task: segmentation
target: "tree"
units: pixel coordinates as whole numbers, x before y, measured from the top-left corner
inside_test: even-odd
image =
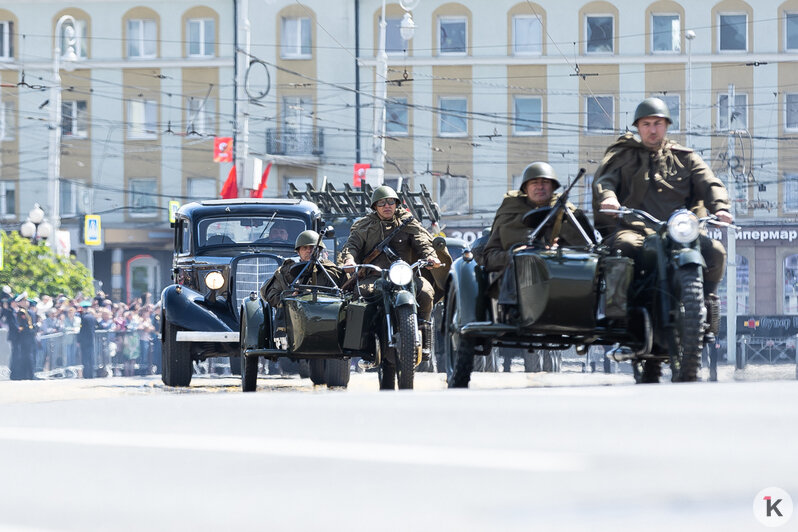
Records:
[[[94,296],[94,290],[91,275],[84,265],[68,257],[58,256],[44,243],[35,244],[15,232],[1,233],[3,249],[3,267],[0,271],[0,284],[10,286],[15,293],[26,291],[30,294],[48,294],[54,296],[62,293],[72,298],[78,291],[87,296]]]

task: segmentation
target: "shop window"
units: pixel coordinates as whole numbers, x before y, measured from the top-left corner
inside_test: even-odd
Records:
[[[747,258],[738,254],[736,257],[737,281],[736,291],[737,293],[737,315],[750,313],[750,298],[749,275],[749,263]],[[725,274],[718,287],[718,293],[721,303],[721,314],[727,314],[727,299],[726,276]]]

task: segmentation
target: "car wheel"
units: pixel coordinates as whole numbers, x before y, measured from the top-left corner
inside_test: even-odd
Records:
[[[177,342],[176,337],[179,328],[164,319],[164,333],[162,353],[162,359],[163,367],[162,380],[164,384],[168,386],[183,387],[189,386],[191,381],[193,369],[190,353],[189,344],[184,342]]]
[[[328,387],[341,387],[346,388],[348,384],[350,376],[349,365],[349,358],[345,359],[328,359],[324,361],[325,367],[325,379]]]
[[[310,378],[314,385],[324,385],[326,382],[325,368],[324,359],[312,359],[309,361],[310,373]]]

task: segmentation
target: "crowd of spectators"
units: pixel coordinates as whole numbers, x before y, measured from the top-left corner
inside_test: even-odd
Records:
[[[98,365],[109,359],[125,375],[133,375],[142,362],[158,370],[160,366],[160,344],[156,341],[160,326],[161,313],[159,303],[154,303],[149,292],[127,303],[111,300],[101,291],[93,297],[85,297],[81,292],[70,298],[62,294],[55,296],[45,294],[31,298],[27,293],[13,294],[12,289],[6,285],[0,294],[2,309],[0,316],[0,327],[8,329],[8,340],[11,345],[10,369],[12,379],[32,379],[35,369],[46,371],[57,366],[82,366],[82,377],[93,378]],[[103,340],[101,355],[104,360],[96,360],[95,339],[102,336]],[[54,350],[47,345],[53,344],[58,340],[58,360],[54,360]],[[36,338],[31,348],[25,341],[26,334]],[[97,332],[106,331],[116,333],[111,335]],[[135,334],[118,333],[135,331]]]

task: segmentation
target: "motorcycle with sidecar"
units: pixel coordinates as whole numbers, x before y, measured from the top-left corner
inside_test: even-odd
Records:
[[[700,252],[699,237],[703,225],[709,223],[729,227],[712,216],[700,218],[686,209],[675,212],[664,222],[640,210],[623,208],[615,213],[643,220],[651,230],[644,242],[640,263],[612,253],[608,246],[596,242],[594,230],[583,213],[566,208],[567,194],[576,182],[578,176],[555,205],[531,211],[523,218],[530,231],[528,241],[511,249],[509,266],[497,280],[475,261],[465,257],[454,262],[448,279],[444,313],[445,355],[448,359],[448,383],[450,387],[468,387],[475,356],[488,354],[493,346],[560,350],[575,346],[578,353],[584,354],[591,345],[611,345],[613,359],[632,361],[637,382],[659,382],[662,362],[670,364],[673,381],[696,381],[699,374],[701,353],[706,335],[717,332],[719,320],[717,307],[710,316],[704,302],[703,281],[704,260]],[[584,241],[568,247],[538,238],[560,213],[582,233]]]
[[[273,358],[309,359],[311,376],[322,367],[326,368],[325,379],[327,386],[346,386],[349,379],[349,358],[361,357],[366,365],[379,368],[381,389],[393,389],[398,381],[399,389],[413,389],[415,367],[421,362],[421,335],[418,325],[414,278],[418,269],[429,264],[422,260],[411,265],[401,260],[394,260],[389,268],[383,269],[371,264],[361,264],[354,267],[355,277],[363,270],[378,273],[372,290],[364,291],[357,282],[352,291],[343,291],[328,274],[326,286],[308,284],[304,273],[315,266],[324,276],[326,271],[315,252],[310,261],[293,265],[299,270],[289,288],[282,293],[284,323],[280,323],[273,308],[253,291],[241,308],[240,350],[242,359],[242,391],[256,391],[258,362],[260,357]]]

